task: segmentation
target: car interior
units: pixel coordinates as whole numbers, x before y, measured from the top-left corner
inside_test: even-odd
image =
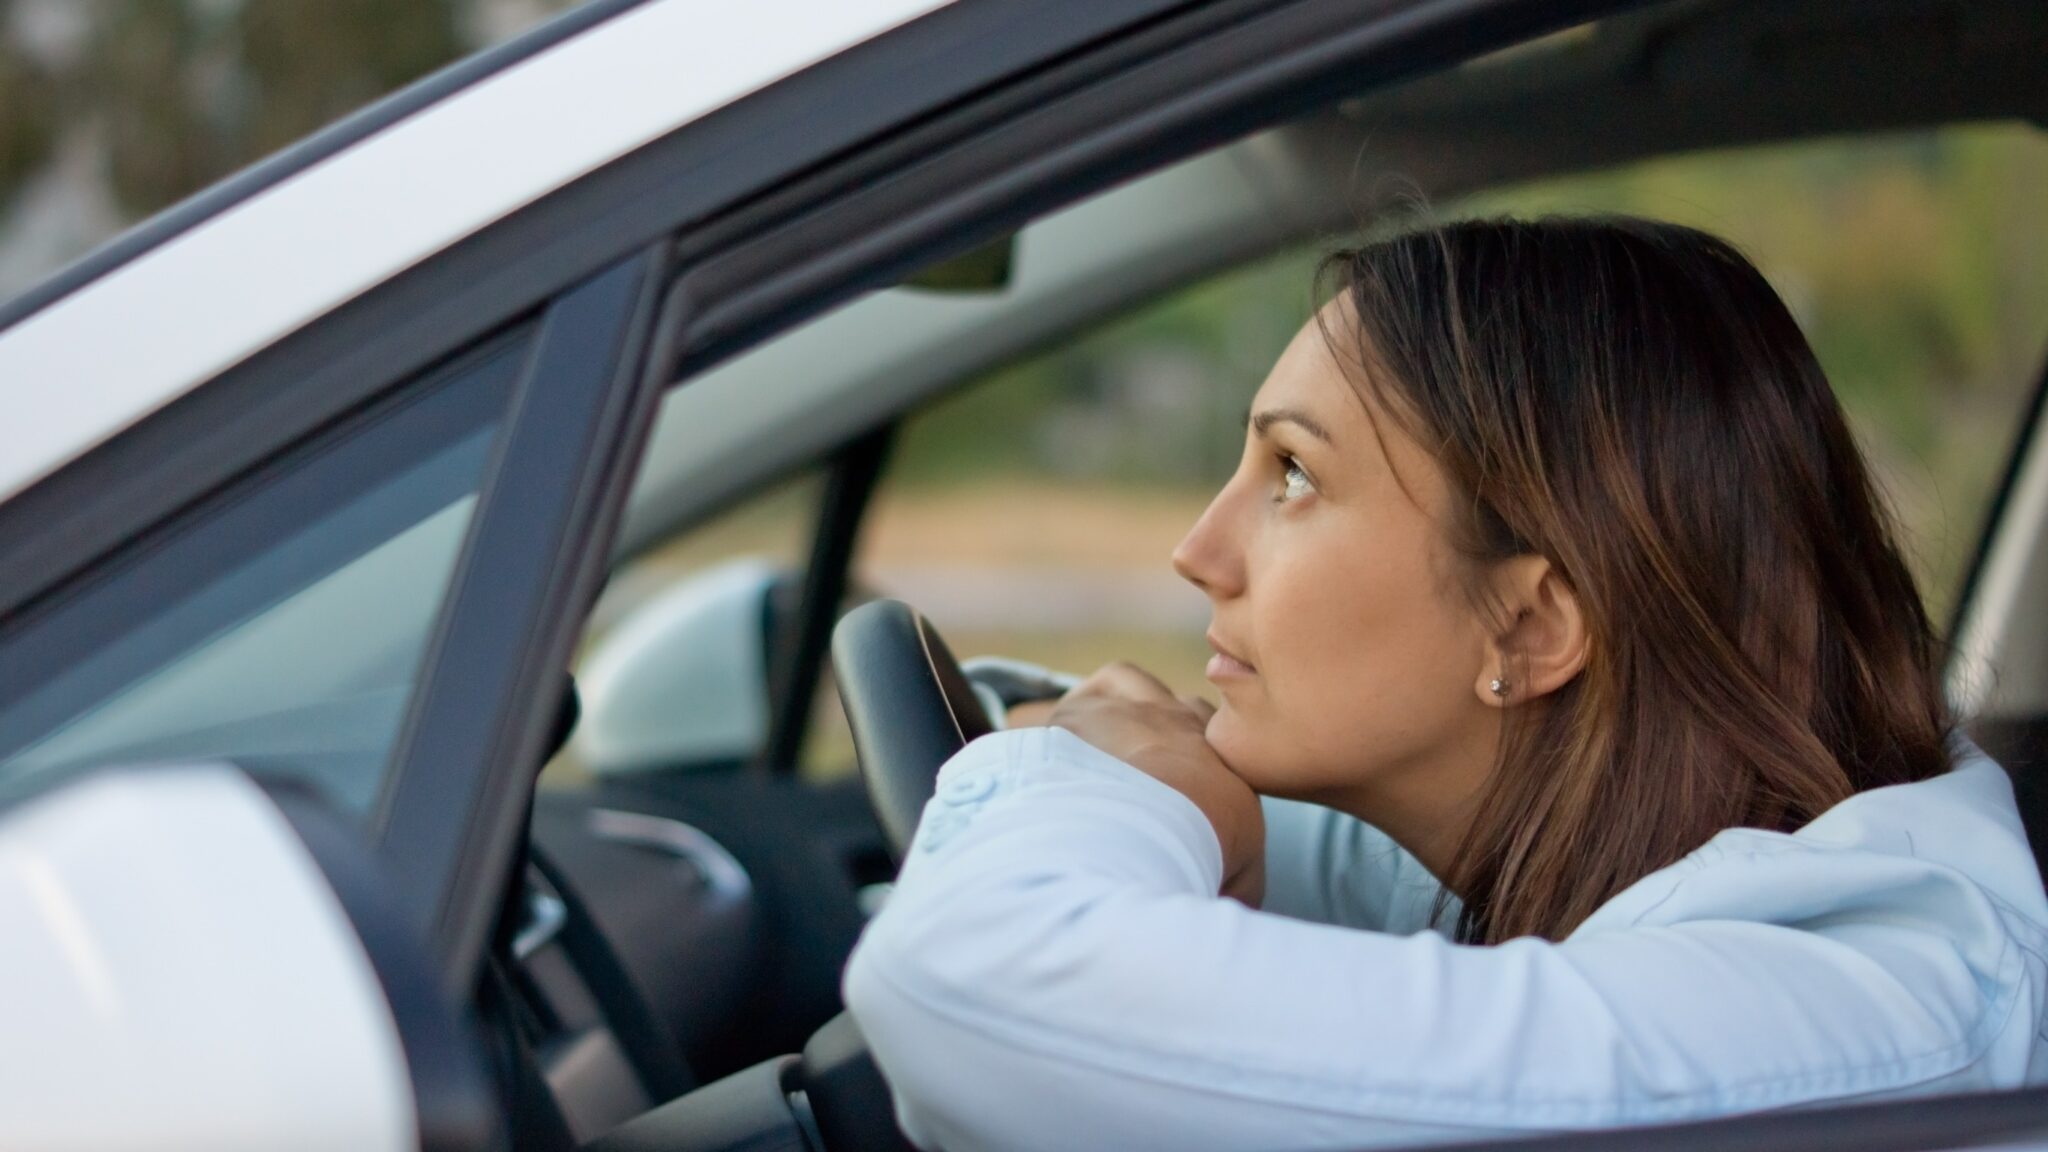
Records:
[[[839,1013],[838,971],[894,870],[892,851],[858,776],[797,771],[816,714],[835,705],[825,666],[832,623],[868,593],[849,569],[898,426],[997,370],[1215,276],[1349,234],[1421,201],[1436,204],[1535,179],[1711,150],[1999,121],[2048,127],[2048,77],[2038,65],[2048,14],[2036,3],[1964,4],[1894,1],[1878,5],[1674,2],[1556,33],[1389,88],[1365,91],[1305,118],[1172,165],[1051,214],[894,289],[870,294],[694,378],[668,395],[627,509],[610,587],[591,612],[593,640],[561,707],[556,746],[576,768],[549,770],[534,798],[528,867],[507,897],[484,1008],[505,1083],[523,1086],[518,1109],[581,1145],[689,1090],[804,1046]],[[2012,772],[2037,852],[2048,833],[2048,792],[2038,779],[2048,748],[2048,637],[2039,626],[2048,568],[2048,451],[2039,437],[2042,318],[2028,318],[2035,361],[1982,455],[2004,462],[1953,612],[1951,694],[1972,735]],[[793,476],[808,478],[792,498],[792,563],[735,564],[666,594],[674,572],[635,564]],[[899,1141],[885,1115],[870,1139]],[[630,1124],[604,1146],[632,1147]]]

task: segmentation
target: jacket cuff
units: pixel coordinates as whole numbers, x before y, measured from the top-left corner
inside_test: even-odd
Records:
[[[906,861],[906,870],[930,856],[949,855],[956,844],[1042,821],[1063,823],[1085,841],[1101,841],[1105,851],[1122,857],[1148,843],[1170,851],[1184,870],[1191,867],[1200,890],[1209,896],[1219,892],[1224,867],[1216,831],[1194,802],[1174,788],[1090,744],[1069,730],[1048,725],[994,732],[972,741],[942,767]]]

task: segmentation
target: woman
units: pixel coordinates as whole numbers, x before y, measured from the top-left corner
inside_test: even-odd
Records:
[[[1257,394],[1240,467],[1175,552],[1175,568],[1212,598],[1214,712],[1125,664],[1107,667],[1060,701],[1048,726],[986,736],[949,762],[894,894],[853,955],[845,991],[916,1141],[940,1148],[1336,1148],[1668,1121],[1837,1099],[2008,1087],[2042,1079],[2048,906],[2002,770],[1948,730],[1931,628],[1834,397],[1795,323],[1755,269],[1725,243],[1687,228],[1629,220],[1453,223],[1337,257],[1341,291],[1293,341]]]

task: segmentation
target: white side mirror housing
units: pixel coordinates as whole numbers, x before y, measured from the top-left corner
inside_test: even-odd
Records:
[[[586,770],[603,777],[678,766],[732,763],[754,757],[765,745],[770,716],[768,659],[771,597],[785,576],[779,567],[762,559],[743,559],[708,568],[673,585],[628,614],[589,655],[576,673],[583,711],[571,743],[571,753]]]
[[[345,899],[299,827],[271,795],[232,764],[201,763],[104,769],[0,809],[0,1014],[9,1034],[0,1058],[0,1147],[123,1150],[288,1148],[364,1152],[420,1148],[428,1130],[446,1147],[483,1148],[495,1143],[496,1107],[478,1061],[446,1079],[420,1063],[455,1059],[464,1045],[444,1042],[464,1029],[446,1004],[396,1006],[387,985],[398,965],[408,965],[407,986],[429,984],[424,949],[372,952],[355,919],[365,901],[392,901],[394,893],[354,891]],[[353,832],[326,838],[363,857],[351,874],[377,875]],[[431,1033],[442,1039],[418,1049],[411,1038]]]

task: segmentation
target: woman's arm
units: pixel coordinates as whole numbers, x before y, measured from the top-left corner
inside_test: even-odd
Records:
[[[1438,911],[1440,884],[1416,859],[1385,834],[1354,817],[1318,805],[1268,797],[1261,802],[1266,830],[1264,909],[1307,921],[1403,934],[1454,924],[1460,906],[1453,899]],[[1051,698],[1011,705],[1002,727],[1013,729],[1050,724],[1059,700]]]
[[[1529,939],[1491,948],[1459,947],[1430,932],[1404,937],[1304,923],[1216,898],[1223,871],[1215,834],[1201,812],[1179,793],[1056,727],[986,736],[949,763],[893,896],[854,952],[845,995],[895,1092],[906,1131],[928,1147],[985,1149],[1346,1147],[1688,1118],[1848,1095],[1991,1085],[2014,1066],[1987,1057],[1993,1044],[2019,1043],[1998,1029],[2031,983],[2016,976],[2020,950],[1969,929],[1987,909],[1981,893],[1929,870],[1894,877],[1913,897],[1833,906],[1824,921],[1797,926],[1723,919],[1586,932],[1558,946]],[[1960,909],[1962,929],[1942,923],[1942,909]],[[1668,892],[1659,906],[1690,906]]]

